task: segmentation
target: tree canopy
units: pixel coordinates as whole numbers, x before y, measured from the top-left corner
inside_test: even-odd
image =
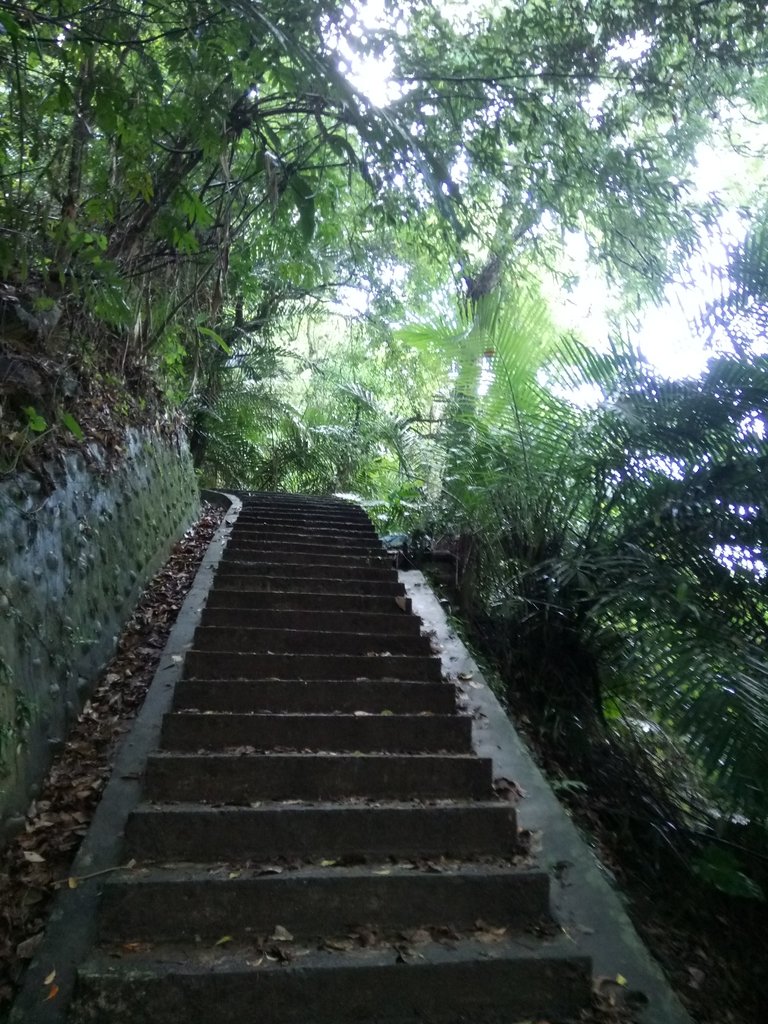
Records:
[[[0,268],[6,281],[29,295],[9,295],[6,305],[44,335],[52,326],[122,366],[148,363],[194,392],[198,367],[217,345],[266,331],[287,310],[328,295],[341,283],[364,283],[378,300],[387,265],[431,261],[444,284],[458,277],[471,293],[493,284],[493,267],[531,248],[542,253],[553,230],[579,229],[609,270],[656,286],[714,210],[694,207],[686,198],[685,169],[718,104],[748,94],[761,56],[762,20],[754,3],[615,2],[567,0],[465,6],[424,2],[401,4],[168,2],[4,3],[0,4],[0,68],[2,72]],[[387,78],[388,101],[377,107],[359,85],[360,67]]]

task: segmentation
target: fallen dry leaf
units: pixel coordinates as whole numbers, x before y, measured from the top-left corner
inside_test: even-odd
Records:
[[[476,929],[474,936],[479,942],[489,943],[501,941],[507,935],[507,928],[488,925],[484,922],[480,920],[476,922]]]
[[[701,987],[706,977],[705,972],[699,968],[689,965],[688,970],[690,980],[689,983],[692,988],[697,989]]]
[[[376,945],[378,941],[378,937],[375,929],[371,925],[366,925],[357,930],[356,935],[359,944],[365,948],[369,948]]]
[[[351,939],[340,939],[333,938],[324,940],[323,944],[323,948],[334,951],[345,952],[350,951],[354,948],[355,942]]]
[[[16,957],[22,960],[31,959],[39,946],[42,940],[44,934],[42,931],[33,935],[19,943],[16,947],[15,952]]]
[[[130,941],[122,944],[121,948],[123,952],[130,953],[135,953],[146,952],[152,949],[151,943],[138,941]]]
[[[497,777],[493,783],[493,787],[497,795],[512,802],[516,802],[523,798],[525,794],[521,788],[511,779],[504,777]]]

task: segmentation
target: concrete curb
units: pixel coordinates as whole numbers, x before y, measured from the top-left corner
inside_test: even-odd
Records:
[[[460,639],[449,626],[444,611],[420,571],[400,571],[399,577],[413,603],[413,610],[423,621],[425,629],[433,631],[440,646],[443,671],[450,677],[467,676],[467,680],[458,684],[473,713],[473,745],[478,755],[492,758],[494,778],[505,777],[517,783],[527,796],[518,807],[519,827],[542,834],[542,848],[537,857],[550,875],[553,912],[574,945],[573,952],[592,957],[595,976],[607,979],[626,978],[626,993],[639,993],[638,1001],[648,1000],[636,1016],[640,1024],[692,1024],[691,1019],[632,925],[618,893],[553,792]]]
[[[142,775],[150,752],[157,748],[163,716],[169,710],[175,686],[181,673],[184,652],[190,645],[230,530],[243,504],[234,494],[217,494],[217,504],[225,503],[229,510],[211,542],[171,631],[152,682],[132,728],[122,741],[115,756],[113,770],[90,826],[70,869],[71,876],[78,877],[117,868],[121,862],[124,829],[129,816],[140,800]],[[82,882],[76,889],[62,888],[56,897],[43,940],[24,977],[23,984],[11,1009],[7,1024],[64,1024],[74,987],[78,967],[93,943],[97,905],[105,874]],[[51,986],[44,981],[54,972],[58,991],[53,999],[47,999]],[[204,492],[206,499],[213,502],[212,492]]]

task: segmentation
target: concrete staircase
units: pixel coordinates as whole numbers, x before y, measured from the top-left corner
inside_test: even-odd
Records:
[[[340,501],[256,494],[243,502],[162,730],[161,748],[148,759],[143,802],[128,819],[125,857],[138,865],[106,881],[100,905],[99,945],[81,967],[70,1019],[78,1024],[248,1024],[341,1024],[345,1022],[511,1023],[534,1016],[560,1020],[576,1014],[589,1003],[590,963],[549,920],[548,875],[525,865],[513,807],[494,793],[491,761],[472,753],[472,719],[457,710],[455,687],[441,678],[440,665],[364,512]]]

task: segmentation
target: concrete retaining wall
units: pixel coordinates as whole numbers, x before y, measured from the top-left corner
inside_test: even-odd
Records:
[[[52,756],[81,709],[145,583],[164,561],[171,547],[196,516],[200,500],[186,442],[133,431],[126,437],[120,461],[90,445],[87,460],[82,453],[67,454],[57,466],[48,466],[54,489],[26,473],[0,481],[0,819],[0,843],[24,824],[20,815],[36,791]]]

